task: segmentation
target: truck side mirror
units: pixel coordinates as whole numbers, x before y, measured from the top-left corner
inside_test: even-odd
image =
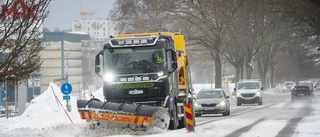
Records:
[[[96,55],[95,60],[95,73],[100,77],[102,77],[101,73],[100,60],[100,55],[102,55],[102,50],[100,53]]]
[[[172,58],[171,56],[172,62],[172,69],[168,72],[170,73],[174,72],[177,68],[178,67],[177,60],[177,56],[176,52],[172,49],[171,48],[172,54]]]
[[[236,91],[236,88],[234,88],[234,91]]]
[[[263,90],[263,87],[261,87],[260,90]]]

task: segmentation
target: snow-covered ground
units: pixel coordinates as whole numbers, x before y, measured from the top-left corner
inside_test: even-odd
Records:
[[[190,133],[183,129],[172,131],[167,131],[160,129],[156,129],[154,128],[147,131],[132,131],[128,129],[110,127],[103,129],[89,129],[86,125],[85,121],[81,120],[76,108],[76,98],[72,96],[71,97],[72,112],[65,111],[65,101],[59,87],[52,83],[43,94],[32,100],[33,103],[27,108],[24,114],[18,117],[0,118],[0,137],[45,137],[94,137],[99,136],[122,137],[131,137],[135,135],[144,135],[150,137],[162,137],[166,136],[185,137],[193,137],[197,136],[202,137],[210,137],[214,136],[216,137],[225,136],[238,129],[257,121],[255,118],[248,118],[241,116],[236,116],[195,127],[195,132]],[[304,118],[302,123],[299,124],[295,132],[301,133],[294,136],[313,137],[320,136],[320,104],[314,104],[312,109],[314,110],[311,115]],[[277,135],[277,129],[280,130],[288,123],[284,120],[267,120],[253,128],[247,133],[242,136],[250,136],[271,137]],[[281,103],[271,107],[275,114],[277,109],[281,107],[286,103]],[[96,92],[92,93],[97,97],[102,97],[102,88]],[[200,89],[201,85],[195,85],[195,89]],[[298,104],[293,107],[304,107]],[[59,99],[60,100],[56,100],[55,96]],[[60,105],[59,101],[61,102],[62,106]],[[52,86],[53,92],[51,89]]]

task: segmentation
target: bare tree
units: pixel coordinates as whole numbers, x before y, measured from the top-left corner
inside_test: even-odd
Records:
[[[0,67],[0,83],[4,80],[9,78],[14,81],[19,81],[25,79],[33,72],[39,70],[42,62],[40,58],[39,52],[43,49],[43,39],[42,24],[48,13],[47,9],[50,2],[50,0],[34,0],[30,1],[26,0],[7,0],[2,2],[1,2],[0,27],[0,52],[1,56]]]

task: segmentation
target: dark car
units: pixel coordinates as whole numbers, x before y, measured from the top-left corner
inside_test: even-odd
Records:
[[[223,116],[231,115],[230,114],[230,105],[229,98],[222,89],[208,89],[204,90],[200,90],[195,99],[195,117],[200,116],[203,114],[223,114]]]
[[[297,99],[306,99],[311,101],[314,96],[314,95],[312,91],[309,86],[295,86],[291,92],[291,101],[295,101]]]

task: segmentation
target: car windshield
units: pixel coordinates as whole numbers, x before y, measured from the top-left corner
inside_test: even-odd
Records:
[[[238,89],[259,89],[259,82],[239,82],[238,85]]]
[[[285,83],[286,86],[293,85],[295,84],[292,83]]]
[[[304,90],[309,90],[309,87],[307,86],[297,86],[293,89],[296,90],[301,90],[299,91]]]
[[[166,65],[165,54],[165,50],[162,48],[155,49],[155,48],[144,47],[142,48],[129,48],[113,49],[105,50],[104,54],[106,54],[105,59],[106,64],[106,69],[114,70],[113,71],[114,73],[121,74],[143,73],[147,73],[156,72],[162,71],[165,67]]]
[[[222,98],[223,96],[221,91],[203,91],[199,92],[199,94],[197,95],[197,99],[201,99],[212,98]]]

